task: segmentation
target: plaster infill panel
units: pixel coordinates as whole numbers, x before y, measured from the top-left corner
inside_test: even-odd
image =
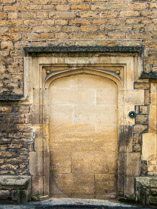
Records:
[[[50,177],[51,180],[50,187],[51,196],[56,197],[78,197],[82,198],[86,197],[99,198],[115,198],[117,194],[117,189],[116,185],[117,179],[117,156],[118,140],[117,105],[117,98],[118,92],[117,85],[111,80],[94,75],[83,74],[79,74],[59,79],[53,82],[52,83],[49,89],[50,125],[50,151],[51,155],[50,162],[50,168],[51,172]],[[104,127],[104,130],[97,129],[98,126]]]

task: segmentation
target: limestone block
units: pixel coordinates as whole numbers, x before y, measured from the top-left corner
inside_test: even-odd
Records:
[[[146,132],[148,128],[148,126],[146,125],[138,125],[138,124],[134,126],[134,131],[135,133],[139,133]]]
[[[124,91],[125,101],[127,103],[137,105],[144,105],[144,91],[139,89],[135,90],[128,90]]]
[[[88,174],[76,174],[78,175],[70,174],[57,174],[59,175],[55,175],[55,179],[54,176],[51,176],[51,183],[55,186],[51,187],[51,194],[63,194],[67,196],[67,197],[72,195],[73,194],[79,194],[81,198],[81,195],[86,195],[94,194],[94,175]]]
[[[30,174],[33,175],[37,175],[37,153],[35,152],[30,152],[29,155],[29,160]]]
[[[136,177],[135,180],[135,187],[136,201],[141,203],[145,205],[145,204],[148,205],[157,205],[157,177],[153,176],[149,176],[145,177]]]
[[[145,115],[136,115],[136,124],[147,124],[147,117],[149,116]]]
[[[141,150],[141,145],[137,144],[135,145],[133,145],[133,152],[140,152]]]
[[[148,106],[144,106],[140,105],[139,108],[139,113],[142,114],[147,114],[148,112]]]
[[[153,105],[150,105],[150,109],[149,120],[149,132],[154,133],[155,133],[157,128],[156,129],[157,125],[157,116],[156,118],[157,112],[157,106]]]
[[[31,177],[29,176],[0,176],[0,199],[13,202],[21,203],[26,202],[29,200],[30,200],[31,192]],[[4,197],[5,194],[5,199]]]
[[[147,133],[143,135],[143,139],[142,152],[142,158],[143,160],[147,160],[149,163],[153,157],[155,160],[156,154],[156,134],[154,133]]]
[[[141,135],[139,134],[134,134],[133,139],[133,144],[140,144],[141,142]]]
[[[3,200],[8,200],[6,199],[10,198],[10,191],[8,190],[0,190],[0,199]]]
[[[110,174],[95,174],[95,193],[98,199],[98,197],[102,197],[100,198],[104,197],[109,198],[109,196],[115,198],[116,196],[117,185],[116,184],[116,179],[114,175]]]
[[[145,82],[135,82],[134,86],[136,90],[137,89],[149,89],[150,84]]]
[[[140,153],[128,153],[127,155],[127,159],[126,172],[126,176],[133,176],[131,177],[135,176],[139,176],[140,174],[141,164]]]
[[[131,200],[134,199],[134,176],[131,177],[130,175],[129,177],[125,177],[124,184],[124,196],[129,199]]]
[[[106,152],[98,151],[92,152],[77,152],[73,153],[72,158],[72,169],[73,173],[99,173],[115,173],[117,168],[117,153],[115,152]]]
[[[119,152],[128,152],[126,151],[131,152],[132,150],[132,126],[122,125],[121,125],[119,129]]]

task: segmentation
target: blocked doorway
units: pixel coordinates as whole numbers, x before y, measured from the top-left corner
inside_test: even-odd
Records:
[[[117,85],[112,79],[90,74],[81,73],[79,74],[63,77],[52,82],[49,88],[49,122],[50,144],[50,197],[67,197],[90,198],[105,199],[116,198],[117,194],[117,149],[118,145],[117,110],[117,99],[118,92]]]
[[[31,111],[31,126],[33,130],[33,135],[34,145],[29,155],[30,169],[30,173],[32,177],[32,194],[40,196],[41,198],[56,197],[69,197],[100,198],[107,199],[116,197],[117,194],[119,198],[132,197],[134,194],[134,178],[140,175],[141,162],[140,153],[134,152],[133,141],[133,136],[139,131],[140,125],[135,125],[136,119],[129,117],[129,113],[135,110],[136,106],[144,105],[144,93],[143,89],[135,89],[134,82],[138,82],[143,68],[140,49],[125,47],[122,52],[129,51],[128,53],[111,54],[105,53],[106,48],[102,48],[103,53],[95,52],[88,52],[89,49],[85,48],[86,52],[73,53],[73,47],[69,54],[66,49],[61,49],[62,53],[58,53],[58,48],[51,48],[51,53],[38,53],[32,54],[32,51],[37,49],[30,49],[29,56],[25,58],[25,80],[30,82],[25,82],[25,96],[28,103],[32,104]],[[109,166],[113,165],[110,161],[113,157],[107,158],[112,151],[109,148],[115,149],[115,171],[112,176],[116,180],[106,181],[114,187],[109,186],[112,190],[106,190],[105,180],[111,172],[105,171],[101,174],[101,169],[106,168],[105,162],[109,162]],[[108,128],[107,123],[117,131],[118,139],[113,137],[115,141],[115,145],[110,143],[112,140],[107,141],[111,135],[106,138],[103,135]],[[87,85],[84,88],[76,82],[78,86],[74,86],[70,84],[73,88],[68,87],[68,82],[73,79],[81,81],[94,79],[94,85],[90,87],[90,81],[86,82]],[[92,99],[92,89],[100,93],[95,93],[95,109],[85,107],[92,107],[92,101],[87,99]],[[104,92],[105,87],[113,91],[115,96],[113,100],[109,98],[110,94]],[[108,106],[117,107],[117,113],[109,112]],[[75,113],[69,121],[70,115],[70,108],[74,106]],[[104,84],[99,90],[97,85],[102,79]],[[110,124],[112,118],[115,118],[115,127]],[[65,182],[69,182],[70,187],[75,189],[70,191]],[[109,153],[105,157],[105,146]],[[97,122],[98,118],[102,119],[101,123]],[[109,114],[108,119],[102,118]],[[109,102],[119,100],[113,104]],[[109,103],[102,104],[103,100]],[[65,97],[59,96],[60,92]],[[64,106],[58,106],[61,102]],[[130,54],[131,49],[134,54]],[[89,119],[93,123],[88,123]],[[98,50],[93,47],[92,50]],[[110,83],[112,88],[108,87]],[[106,144],[102,141],[106,140]],[[81,101],[85,102],[82,105]],[[64,138],[61,139],[61,134]],[[82,78],[78,79],[80,75]],[[99,109],[102,111],[95,111]],[[68,151],[66,156],[66,149]],[[116,150],[118,145],[118,151]]]

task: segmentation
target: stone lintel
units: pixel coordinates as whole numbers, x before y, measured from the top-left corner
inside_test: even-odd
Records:
[[[91,52],[95,53],[97,52],[110,53],[135,53],[142,54],[144,50],[144,47],[142,46],[51,46],[47,47],[24,47],[24,50],[26,55],[34,53],[68,53],[73,52],[71,53],[77,52],[75,53],[82,52]]]

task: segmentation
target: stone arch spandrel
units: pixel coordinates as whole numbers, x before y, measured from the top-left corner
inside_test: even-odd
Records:
[[[113,81],[117,84],[119,88],[122,87],[122,82],[120,77],[114,72],[105,70],[93,69],[77,69],[75,70],[65,70],[57,72],[54,72],[47,76],[47,78],[45,80],[45,88],[49,88],[49,85],[54,81],[57,79],[64,77],[66,77],[79,74],[86,74],[98,76],[102,77],[106,78],[105,77]]]

